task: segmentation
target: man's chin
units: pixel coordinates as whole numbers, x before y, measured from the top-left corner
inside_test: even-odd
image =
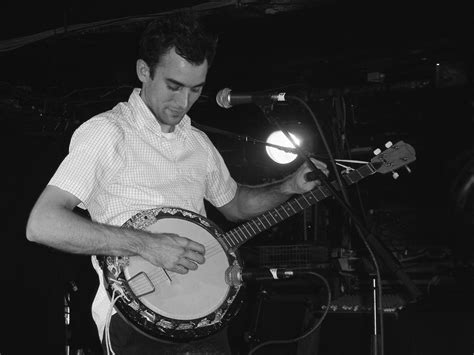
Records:
[[[169,118],[169,123],[173,125],[175,125],[181,122],[181,121],[184,117],[184,115],[177,115],[175,116],[171,116],[167,117]]]
[[[181,112],[176,112],[169,111],[171,112],[168,112],[167,116],[169,120],[174,122],[182,120],[185,115],[185,113]]]

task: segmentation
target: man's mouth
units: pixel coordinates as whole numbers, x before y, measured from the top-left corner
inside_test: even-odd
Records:
[[[175,117],[179,117],[184,116],[184,111],[180,110],[177,110],[169,109],[169,113],[170,111],[171,116]]]

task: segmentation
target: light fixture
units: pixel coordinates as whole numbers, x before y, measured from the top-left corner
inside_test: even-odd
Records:
[[[297,157],[297,155],[274,147],[267,146],[266,151],[270,158],[277,163],[282,164],[288,164],[294,161]],[[269,135],[266,141],[267,143],[284,147],[291,148],[295,148],[295,147],[282,131],[275,131]],[[296,136],[290,132],[290,135],[297,145],[300,146],[301,142],[300,138]]]

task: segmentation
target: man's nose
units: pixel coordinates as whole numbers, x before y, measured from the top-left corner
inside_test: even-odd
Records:
[[[187,108],[189,101],[189,90],[185,89],[179,90],[175,97],[175,100],[179,107],[184,109]]]

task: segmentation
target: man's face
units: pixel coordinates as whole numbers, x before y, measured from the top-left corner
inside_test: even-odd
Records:
[[[177,54],[173,47],[168,53],[163,56],[160,62],[156,67],[153,79],[151,77],[148,66],[141,59],[137,63],[137,71],[139,78],[142,83],[141,97],[145,103],[153,113],[160,124],[163,132],[170,132],[174,131],[174,126],[178,124],[196,101],[200,95],[205,82],[208,69],[208,64],[206,59],[201,65],[193,65]]]

